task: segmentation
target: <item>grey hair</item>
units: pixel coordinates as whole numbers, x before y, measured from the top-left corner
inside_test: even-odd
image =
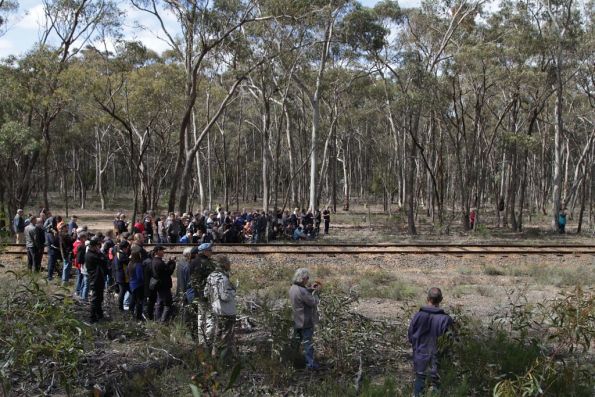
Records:
[[[183,251],[183,256],[188,257],[186,258],[190,258],[192,253],[192,247],[186,247]]]
[[[292,279],[292,283],[303,284],[305,280],[305,279],[310,277],[310,273],[308,269],[306,268],[300,268],[296,270]]]

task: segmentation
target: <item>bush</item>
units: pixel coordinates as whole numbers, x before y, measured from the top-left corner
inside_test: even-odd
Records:
[[[75,318],[73,311],[73,303],[64,289],[54,294],[40,279],[28,275],[11,272],[15,279],[8,289],[1,289],[0,294],[0,375],[3,395],[8,395],[13,391],[18,394],[27,395],[49,393],[59,386],[70,396],[73,392],[74,386],[78,380],[79,365],[85,350],[85,343],[90,340],[90,329]]]

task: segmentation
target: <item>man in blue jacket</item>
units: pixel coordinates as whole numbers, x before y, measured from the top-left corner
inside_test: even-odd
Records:
[[[412,345],[414,370],[416,375],[414,386],[414,396],[421,396],[425,387],[426,377],[428,371],[433,390],[439,390],[438,357],[438,339],[442,336],[447,333],[453,322],[452,318],[439,307],[443,298],[440,288],[432,287],[428,292],[427,301],[428,305],[421,308],[415,315],[411,321],[408,332],[408,339]]]

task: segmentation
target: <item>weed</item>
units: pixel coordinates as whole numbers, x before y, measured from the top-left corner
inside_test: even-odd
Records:
[[[490,276],[501,276],[505,275],[505,271],[501,268],[488,265],[483,265],[482,268],[483,273]]]

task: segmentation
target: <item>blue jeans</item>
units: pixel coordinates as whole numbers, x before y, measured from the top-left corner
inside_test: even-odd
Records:
[[[83,283],[83,276],[79,268],[76,271],[76,278],[75,291],[78,296],[81,296]]]
[[[70,278],[70,274],[72,265],[71,261],[67,258],[63,260],[62,282],[68,282]]]
[[[426,380],[426,372],[417,372],[416,377],[414,383],[414,396],[416,397],[420,396],[425,395],[424,392]],[[440,384],[438,375],[434,373],[430,373],[430,380],[432,388],[432,393],[438,393],[439,388]]]
[[[80,297],[85,300],[89,299],[88,298],[89,288],[89,283],[88,276],[86,275],[82,275],[83,278],[81,292]]]
[[[48,251],[48,273],[47,277],[49,281],[53,279],[53,275],[57,261],[57,254],[53,249],[49,248]]]
[[[304,348],[304,354],[307,368],[317,368],[318,364],[315,363],[314,358],[314,350],[312,340],[314,329],[312,328],[304,328],[300,329],[295,329],[296,339],[299,339],[300,343]]]

